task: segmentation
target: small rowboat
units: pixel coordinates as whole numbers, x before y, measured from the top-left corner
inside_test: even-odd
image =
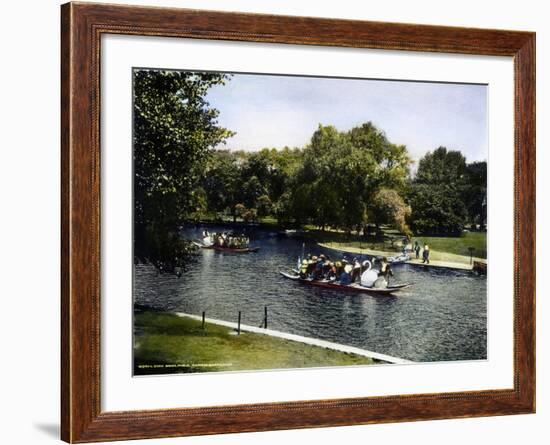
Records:
[[[280,273],[286,278],[299,282],[303,284],[332,289],[365,293],[384,295],[392,294],[413,286],[410,284],[402,284],[390,286],[386,288],[369,288],[355,283],[350,285],[343,285],[326,280],[303,279],[298,275],[286,273],[281,271]]]
[[[388,264],[389,263],[393,265],[404,263],[410,260],[410,256],[406,254],[402,254],[402,255],[390,257],[387,257]]]
[[[206,245],[199,242],[193,241],[193,244],[203,249],[212,249],[216,251],[222,252],[237,253],[251,253],[259,251],[259,247],[234,248],[215,246],[217,245]]]

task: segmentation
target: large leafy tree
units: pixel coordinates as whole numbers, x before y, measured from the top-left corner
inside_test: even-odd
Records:
[[[405,202],[396,190],[386,188],[382,188],[373,195],[372,202],[370,209],[370,219],[375,223],[377,227],[383,224],[389,224],[401,232],[407,235],[411,234],[407,221],[411,213],[411,208]]]
[[[390,142],[383,131],[377,128],[373,123],[369,121],[351,129],[348,133],[348,135],[353,146],[369,153],[375,161],[376,167],[374,178],[376,187],[384,187],[394,189],[400,192],[406,187],[409,177],[412,161],[405,145],[397,145]]]
[[[464,191],[467,180],[466,174],[467,168],[466,160],[461,152],[448,150],[444,147],[439,147],[435,151],[427,153],[419,162],[418,170],[412,187],[411,200],[412,213],[411,218],[413,229],[417,232],[425,234],[452,235],[456,236],[461,233],[467,218],[467,210],[464,200]]]
[[[302,222],[309,220],[323,228],[328,225],[349,230],[362,228],[367,221],[369,209],[372,204],[372,195],[381,187],[399,189],[406,184],[411,161],[405,146],[397,146],[389,142],[383,132],[376,128],[372,123],[368,122],[347,132],[340,132],[332,126],[320,126],[313,135],[310,143],[304,150],[303,162],[296,175],[292,195],[294,203],[291,208],[297,221]]]
[[[134,235],[135,257],[137,261],[150,262],[162,270],[172,270],[185,264],[190,245],[179,237],[178,230],[188,216],[199,207],[204,207],[204,192],[196,193],[195,186],[203,172],[211,149],[224,141],[231,133],[217,124],[218,111],[210,106],[206,99],[207,91],[215,85],[223,84],[228,78],[224,74],[148,70],[134,70],[134,77]]]

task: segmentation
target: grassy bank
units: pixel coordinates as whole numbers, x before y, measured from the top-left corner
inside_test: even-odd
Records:
[[[462,237],[437,237],[425,236],[413,237],[409,249],[416,239],[422,248],[427,243],[430,247],[430,260],[437,261],[466,264],[470,263],[470,254],[468,248],[473,246],[474,250],[473,255],[474,259],[486,259],[487,254],[486,241],[486,232],[466,232]],[[328,247],[352,253],[357,253],[392,256],[402,251],[402,236],[395,232],[385,231],[387,236],[385,240],[374,238],[368,238],[343,232],[327,231],[309,231],[308,235],[316,241]]]
[[[462,237],[423,237],[413,238],[413,239],[418,239],[420,243],[427,243],[430,247],[436,251],[465,256],[469,258],[470,254],[468,248],[472,247],[475,249],[473,253],[474,257],[487,258],[487,251],[486,240],[487,236],[486,232],[466,232]]]
[[[260,334],[244,333],[237,335],[229,328],[208,323],[203,331],[200,321],[182,317],[172,314],[143,311],[135,314],[134,374],[138,375],[176,373],[293,368],[328,366],[361,365],[372,364],[374,360],[354,354],[350,354],[272,337]]]

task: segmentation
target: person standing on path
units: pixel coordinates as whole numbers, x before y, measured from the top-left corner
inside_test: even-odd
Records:
[[[418,240],[415,240],[414,246],[415,256],[416,254],[416,259],[419,259],[420,247]]]
[[[424,246],[423,255],[423,263],[429,264],[429,256],[430,254],[429,245],[425,244]]]

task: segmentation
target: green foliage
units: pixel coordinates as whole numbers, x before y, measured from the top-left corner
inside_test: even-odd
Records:
[[[208,89],[215,85],[223,84],[227,78],[224,74],[142,70],[134,70],[134,134],[133,138],[134,154],[134,228],[136,261],[151,262],[161,269],[170,270],[183,266],[191,247],[183,241],[172,244],[180,226],[188,216],[199,209],[204,211],[204,194],[194,192],[195,187],[205,168],[211,149],[225,140],[232,133],[217,124],[218,111],[210,107],[205,98]]]
[[[411,219],[413,230],[417,233],[429,235],[435,235],[458,236],[462,232],[466,215],[466,208],[458,192],[452,185],[442,184],[437,186],[424,184],[415,184],[411,198],[411,204],[412,210]]]
[[[322,228],[329,226],[347,230],[358,229],[366,224],[373,194],[381,187],[393,187],[400,189],[406,184],[411,162],[405,147],[392,145],[382,132],[375,127],[372,123],[368,122],[347,132],[340,132],[332,126],[320,126],[313,135],[310,143],[304,150],[304,160],[297,172],[294,183],[291,208],[297,221],[313,223]]]
[[[236,204],[242,204],[246,208],[257,208],[259,216],[280,215],[282,219],[286,214],[282,216],[280,209],[288,209],[288,196],[283,196],[290,187],[293,176],[302,159],[302,150],[286,148],[281,150],[271,149],[263,149],[257,152],[251,152],[220,150],[215,150],[207,164],[206,171],[201,183],[208,197],[208,207],[210,211],[230,213],[234,218],[242,218],[243,212],[236,213]]]
[[[256,207],[259,198],[267,193],[266,189],[260,181],[257,176],[253,175],[245,181],[242,185],[242,196],[244,204],[248,207]]]
[[[410,200],[412,209],[411,220],[413,230],[418,233],[436,235],[457,236],[462,232],[467,216],[467,211],[464,193],[468,183],[466,174],[467,166],[464,156],[458,151],[449,151],[444,147],[440,147],[431,153],[427,153],[420,161],[418,170],[412,188]]]
[[[485,229],[487,218],[487,164],[484,160],[483,162],[474,162],[467,165],[466,174],[466,185],[464,191],[464,199],[467,209],[469,222],[474,226],[479,225],[480,229]]]
[[[264,195],[266,194],[260,196],[257,200],[257,213],[259,217],[264,217],[270,215],[272,211],[272,204],[271,200],[268,195]]]
[[[369,122],[343,133],[332,126],[319,126],[312,136],[310,143],[303,149],[265,149],[255,152],[216,150],[208,163],[205,176],[201,182],[208,198],[208,210],[212,212],[224,212],[243,219],[247,209],[256,209],[259,217],[275,216],[281,223],[298,225],[311,224],[324,228],[329,226],[349,230],[361,228],[366,224],[373,194],[382,187],[394,189],[397,194],[403,193],[408,183],[411,161],[405,146],[392,144],[380,130]],[[236,204],[242,204],[245,208],[237,211]],[[247,214],[247,218],[251,219],[253,215]]]
[[[375,193],[372,200],[371,211],[370,215],[373,222],[378,226],[383,224],[387,224],[392,226],[401,232],[409,236],[411,235],[411,231],[407,223],[407,221],[411,214],[411,208],[404,201],[397,191],[392,189],[382,188]]]
[[[208,162],[205,173],[201,182],[207,194],[209,211],[222,212],[229,210],[232,215],[233,210],[238,197],[240,182],[240,172],[234,154],[226,150],[215,150]]]

